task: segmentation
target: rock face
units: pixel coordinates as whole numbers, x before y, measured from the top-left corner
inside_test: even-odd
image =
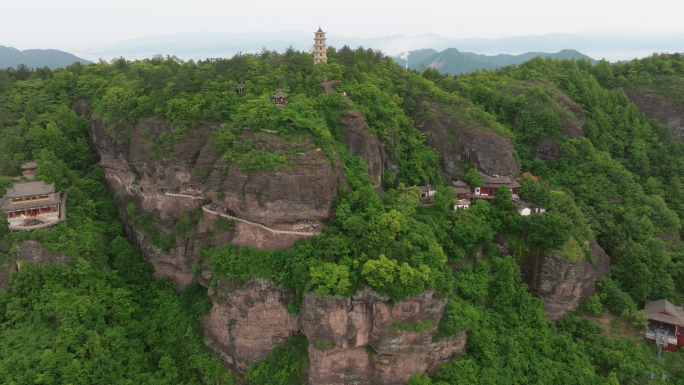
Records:
[[[38,265],[45,263],[50,263],[57,265],[68,263],[69,258],[65,252],[53,252],[38,242],[33,240],[26,240],[14,245],[16,253],[12,254],[9,262],[4,266],[0,267],[0,290],[5,289],[9,289],[9,276],[11,271],[15,271],[21,268],[22,264],[27,263]]]
[[[493,175],[517,177],[519,173],[519,168],[513,153],[513,146],[510,139],[499,135],[485,127],[468,127],[456,122],[444,113],[438,112],[436,120],[426,120],[424,116],[419,114],[412,117],[417,128],[426,135],[426,145],[434,148],[440,156],[440,164],[444,178],[450,180],[461,179],[464,174],[458,163],[463,160],[472,164],[480,171],[488,175]],[[440,108],[435,103],[432,108]]]
[[[386,157],[384,146],[380,141],[366,130],[366,122],[362,115],[359,111],[353,110],[341,116],[341,128],[344,142],[353,156],[361,156],[369,167],[369,174],[376,183],[376,187],[381,185],[381,175],[384,170]]]
[[[630,100],[637,105],[638,109],[646,114],[648,118],[657,120],[661,124],[670,127],[673,135],[681,140],[684,140],[684,104],[673,102],[666,98],[655,93],[654,91],[642,88],[631,90],[626,90],[627,95]]]
[[[554,322],[560,320],[567,312],[576,310],[579,302],[587,299],[596,292],[595,287],[596,280],[605,277],[609,274],[609,259],[604,250],[595,242],[591,242],[589,246],[592,251],[595,262],[593,266],[585,257],[578,261],[564,261],[554,254],[537,249],[522,252],[519,262],[523,282],[529,286],[530,292],[544,301],[544,309],[549,319]],[[509,247],[503,234],[498,234],[495,240],[502,255],[516,255]]]
[[[296,219],[328,219],[332,213],[332,203],[338,187],[346,184],[342,166],[337,160],[335,165],[307,138],[287,142],[266,133],[245,130],[238,140],[251,140],[255,147],[288,154],[295,165],[286,169],[242,172],[237,165],[224,162],[209,139],[214,126],[189,132],[185,138],[164,149],[153,139],[171,131],[165,122],[149,120],[128,128],[122,125],[109,130],[98,120],[92,120],[91,142],[99,154],[107,185],[111,192],[130,241],[140,246],[143,259],[154,266],[156,277],[168,277],[181,289],[194,280],[209,288],[213,309],[203,320],[207,345],[232,369],[244,373],[251,364],[263,358],[293,333],[302,333],[308,337],[311,367],[308,384],[403,384],[416,372],[435,372],[439,365],[465,350],[466,334],[436,342],[432,341],[447,299],[437,299],[429,292],[396,303],[369,290],[359,291],[350,298],[324,297],[309,293],[304,296],[299,315],[288,314],[288,305],[296,294],[268,280],[252,279],[246,282],[214,280],[209,269],[193,273],[193,264],[201,265],[200,246],[219,247],[228,243],[265,249],[289,247],[303,235],[273,233]],[[362,156],[370,166],[370,174],[379,185],[385,156],[382,144],[365,131],[365,122],[358,112],[342,117],[345,140],[353,154]],[[159,236],[173,235],[182,214],[202,211],[203,215],[194,228],[193,237],[176,237],[175,247],[167,252],[152,245],[151,235],[131,224],[126,208],[130,202],[135,203],[141,214],[150,214]],[[410,323],[432,320],[433,326],[420,332],[392,328],[392,322]],[[217,224],[218,215],[228,215],[238,219],[234,230],[220,230]],[[212,206],[202,206],[208,199]],[[197,190],[201,198],[193,197]]]
[[[584,135],[582,128],[586,120],[586,115],[582,108],[566,95],[558,95],[557,100],[560,104],[568,109],[576,115],[576,119],[562,119],[562,133],[566,135],[571,139],[575,139],[583,137]]]
[[[217,294],[212,311],[203,321],[209,339],[206,344],[220,355],[228,366],[240,372],[245,372],[250,364],[259,360],[291,334],[299,331],[308,338],[310,366],[307,384],[404,384],[414,372],[436,372],[441,364],[462,353],[466,342],[465,334],[435,342],[431,340],[438,327],[447,299],[433,299],[433,293],[427,292],[395,303],[371,290],[359,290],[351,297],[327,297],[306,292],[298,316],[287,314],[287,303],[294,298],[294,293],[277,289],[277,285],[266,280],[254,279],[240,285],[221,282],[209,294]],[[392,328],[392,322],[407,323],[419,322],[433,319],[433,326],[420,332]]]

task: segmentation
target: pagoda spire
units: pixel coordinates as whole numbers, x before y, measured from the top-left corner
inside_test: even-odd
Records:
[[[315,36],[314,38],[313,53],[314,64],[321,62],[327,62],[327,47],[326,40],[325,36],[326,32],[322,31],[319,21],[319,30],[316,32],[314,32]]]

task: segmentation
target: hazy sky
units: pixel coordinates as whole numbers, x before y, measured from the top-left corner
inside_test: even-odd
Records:
[[[225,32],[236,33],[256,31],[268,32],[290,30],[313,32],[321,21],[324,30],[340,35],[370,37],[394,34],[416,35],[426,33],[435,33],[450,37],[495,37],[538,34],[557,32],[574,33],[590,29],[595,30],[618,29],[622,32],[637,29],[643,31],[683,30],[680,17],[684,14],[684,0],[652,0],[647,2],[630,0],[584,0],[562,1],[536,0],[414,1],[401,0],[387,1],[357,0],[332,1],[274,0],[124,0],[110,1],[86,0],[36,0],[14,1],[5,0],[0,7],[0,45],[12,45],[19,49],[36,48],[56,48],[60,49],[98,47],[111,43],[138,37],[186,32]]]

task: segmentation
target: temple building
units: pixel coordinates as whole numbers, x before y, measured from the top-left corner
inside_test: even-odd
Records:
[[[62,197],[54,191],[54,184],[47,184],[43,181],[32,181],[34,182],[17,183],[11,188],[7,189],[7,193],[0,201],[0,206],[7,216],[10,230],[29,230],[48,227],[58,223],[66,219],[65,205],[66,193]]]
[[[495,199],[495,193],[503,186],[508,186],[512,194],[517,194],[517,193],[521,187],[520,183],[516,180],[506,176],[491,176],[481,173],[479,174],[484,178],[484,183],[481,187],[475,188],[474,193],[472,197],[478,199]]]
[[[277,94],[272,95],[274,100],[275,105],[281,107],[285,106],[287,103],[287,99],[288,95],[281,92],[281,90],[278,90]]]
[[[313,55],[314,65],[320,62],[327,62],[327,48],[325,34],[320,27],[318,31],[314,32],[315,34],[313,49]]]
[[[245,93],[245,87],[246,87],[244,83],[240,83],[236,85],[238,95],[244,95]]]
[[[656,336],[660,334],[664,343],[663,350],[673,352],[678,348],[684,348],[684,308],[676,306],[666,299],[651,301],[646,301],[644,310],[645,315],[648,320],[648,331],[645,332],[645,338],[652,343],[656,344]]]
[[[426,186],[418,186],[421,192],[421,195],[420,200],[424,202],[431,201],[434,199],[434,194],[436,193],[436,189],[434,186],[428,185]]]
[[[38,166],[36,162],[29,162],[22,164],[21,168],[23,176],[30,180],[34,180],[35,174],[37,171]]]

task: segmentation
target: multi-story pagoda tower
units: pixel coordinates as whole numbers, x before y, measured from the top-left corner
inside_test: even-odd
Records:
[[[313,48],[314,48],[313,56],[314,54],[314,65],[320,62],[327,62],[327,50],[325,34],[319,26],[319,30],[315,32],[314,44]]]

